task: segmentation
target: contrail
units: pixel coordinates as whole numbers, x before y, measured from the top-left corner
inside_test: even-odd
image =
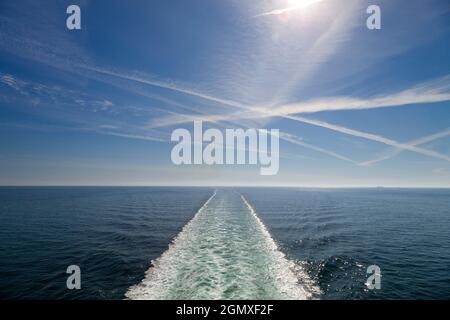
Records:
[[[143,79],[136,76],[130,76],[99,69],[86,67],[86,69],[107,75],[118,77],[124,79],[171,90],[197,97],[214,102],[240,109],[256,113],[266,117],[279,117],[324,128],[345,134],[381,143],[401,149],[410,151],[444,160],[450,162],[450,157],[434,151],[424,149],[414,146],[397,142],[397,141],[373,134],[355,130],[321,121],[305,118],[300,116],[288,115],[277,112],[250,106],[241,103],[226,99],[219,98],[190,89],[183,88],[175,84],[152,80]]]
[[[279,116],[321,112],[325,111],[362,110],[393,107],[411,106],[418,104],[427,104],[440,103],[450,101],[450,76],[446,76],[429,82],[423,83],[412,88],[391,94],[363,99],[343,96],[318,99],[309,101],[282,105],[276,108],[277,117]],[[267,117],[267,114],[253,107],[253,110],[240,113],[234,113],[231,115],[210,115],[212,121],[225,121],[230,117],[229,119]],[[151,126],[157,127],[173,125],[189,122],[191,118],[195,119],[195,116],[184,115],[179,117],[170,117],[158,119],[152,122]],[[216,98],[210,101],[216,101],[227,102],[229,106],[247,110],[248,106],[233,101]]]
[[[444,160],[450,162],[450,157],[446,155],[433,151],[425,149],[420,148],[413,145],[403,144],[391,139],[386,138],[378,135],[373,134],[355,130],[332,124],[323,121],[308,119],[303,117],[295,116],[282,116],[284,118],[321,127],[345,134],[366,139],[377,142],[394,147],[404,150],[408,150],[420,154]]]
[[[170,141],[159,138],[151,136],[145,135],[139,135],[131,134],[119,133],[106,131],[98,131],[96,132],[105,135],[115,136],[124,138],[133,139],[144,140],[149,141],[166,143]]]
[[[359,110],[363,110],[412,105],[425,103],[429,104],[450,101],[450,94],[447,87],[434,87],[432,88],[414,88],[390,95],[365,99],[360,99],[348,97],[334,97],[284,105],[278,108],[277,111],[284,114],[315,113],[325,111]],[[450,85],[450,80],[449,76],[441,79],[441,85]]]
[[[295,6],[288,7],[286,8],[278,9],[263,13],[256,15],[254,18],[266,16],[275,15],[279,15],[288,12],[299,10],[309,6],[316,3],[322,2],[324,0],[304,0],[302,3]]]
[[[309,149],[334,157],[338,159],[352,163],[358,165],[358,163],[349,158],[331,151],[322,148],[305,142],[300,138],[290,134],[286,133],[280,132],[280,139],[282,139],[296,145],[302,146]]]
[[[444,138],[450,135],[450,128],[447,129],[447,130],[428,136],[409,142],[407,145],[415,146],[419,146],[439,139]],[[359,163],[359,165],[364,166],[369,166],[379,162],[387,160],[399,154],[404,150],[401,149],[396,149],[378,158],[372,160]]]
[[[403,150],[407,150],[428,156],[444,160],[450,162],[450,157],[446,155],[433,151],[420,148],[414,145],[403,144],[394,140],[377,135],[356,130],[351,129],[341,126],[328,123],[323,121],[311,119],[299,116],[279,114],[279,113],[267,110],[263,110],[254,107],[246,106],[246,110],[250,110],[258,113],[259,112],[268,117],[279,117],[324,128],[351,136],[362,138],[372,141],[377,142]],[[349,160],[341,157],[342,160]],[[220,120],[215,117],[215,121]]]
[[[234,101],[220,98],[193,90],[182,87],[174,83],[169,83],[161,81],[155,80],[145,79],[141,77],[132,75],[126,75],[111,71],[92,67],[86,66],[80,66],[81,68],[101,74],[112,76],[126,80],[133,81],[140,83],[145,84],[152,86],[170,90],[200,98],[225,105],[230,106],[237,108],[242,108],[246,106]]]

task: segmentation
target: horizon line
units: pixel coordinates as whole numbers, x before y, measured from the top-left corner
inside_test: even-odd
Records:
[[[309,186],[301,185],[297,186],[291,185],[0,185],[0,188],[288,188],[311,189],[442,189],[440,190],[450,189],[450,186]]]

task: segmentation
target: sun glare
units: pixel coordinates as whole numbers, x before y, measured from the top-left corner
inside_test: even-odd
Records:
[[[289,12],[303,9],[308,7],[312,5],[324,1],[322,0],[287,0],[286,7],[284,8],[274,10],[260,14],[255,17],[258,17],[276,15],[280,15]]]
[[[289,8],[298,9],[306,7],[311,5],[323,1],[321,0],[288,0],[288,6]]]

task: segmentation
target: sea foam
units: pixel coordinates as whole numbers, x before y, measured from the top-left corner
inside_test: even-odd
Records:
[[[160,257],[152,262],[153,266],[147,272],[141,283],[129,288],[126,297],[130,299],[186,299],[190,300],[209,299],[310,299],[318,290],[301,266],[287,258],[280,250],[267,229],[245,197],[231,190],[215,191],[199,210],[191,221],[186,225]]]

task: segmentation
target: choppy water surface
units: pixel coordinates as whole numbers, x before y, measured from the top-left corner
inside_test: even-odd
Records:
[[[200,188],[0,188],[0,298],[7,299],[307,299],[450,299],[450,190],[354,189],[325,190],[253,188],[222,189]],[[82,290],[69,291],[66,287],[66,267],[75,264],[82,269]],[[382,289],[373,291],[365,286],[368,265],[378,265],[382,271]]]

